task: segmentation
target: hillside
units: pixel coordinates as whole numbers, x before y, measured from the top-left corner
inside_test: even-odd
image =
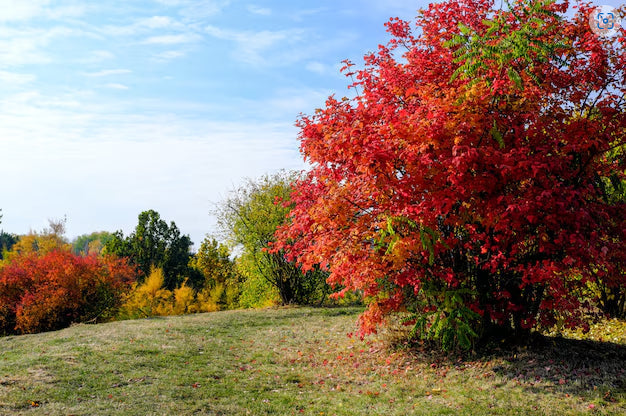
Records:
[[[359,309],[327,309],[288,308],[254,311],[234,311],[110,323],[101,325],[78,325],[61,331],[34,335],[0,338],[0,415],[188,415],[195,414],[218,415],[381,415],[440,414],[461,415],[496,414],[505,415],[624,414],[626,410],[626,347],[622,338],[617,338],[622,344],[605,344],[583,341],[552,339],[532,351],[520,348],[508,352],[497,350],[490,356],[476,355],[463,359],[439,356],[391,345],[382,338],[357,339],[345,336],[354,329]]]

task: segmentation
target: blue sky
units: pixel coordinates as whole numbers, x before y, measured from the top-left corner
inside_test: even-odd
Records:
[[[99,230],[132,232],[141,211],[155,208],[166,221],[172,221],[198,245],[207,233],[215,232],[211,209],[246,177],[255,177],[280,169],[303,169],[294,124],[299,112],[312,113],[330,94],[349,95],[346,78],[337,70],[346,57],[358,63],[363,55],[387,39],[383,24],[391,15],[411,19],[425,2],[362,0],[324,0],[316,2],[232,0],[126,0],[122,1],[32,0],[0,0],[0,206],[3,215],[1,229],[20,234],[46,227],[48,219],[66,217],[69,238]]]
[[[198,245],[206,234],[216,231],[210,210],[246,177],[255,177],[280,169],[303,169],[294,123],[299,113],[312,113],[330,94],[349,95],[347,79],[338,72],[342,60],[348,58],[359,64],[363,55],[388,39],[383,24],[392,16],[411,20],[429,1],[375,0],[257,0],[0,0],[0,206],[3,216],[0,228],[18,235],[46,227],[48,219],[66,217],[69,238],[99,230],[132,232],[141,211],[155,208],[166,221],[172,221]],[[600,4],[620,4],[611,0]]]

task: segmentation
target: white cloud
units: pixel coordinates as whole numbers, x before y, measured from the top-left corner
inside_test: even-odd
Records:
[[[132,72],[131,70],[125,69],[110,69],[106,70],[101,70],[96,72],[86,73],[83,75],[90,77],[101,77],[115,75],[127,74]]]
[[[230,4],[230,0],[187,0],[181,3],[180,15],[191,21],[196,21],[210,17],[211,17],[219,13]]]
[[[333,51],[354,42],[357,37],[356,33],[348,32],[335,34],[332,38],[322,37],[317,33],[304,28],[297,28],[273,31],[268,30],[256,31],[223,29],[209,24],[205,29],[206,33],[216,38],[234,42],[233,57],[240,61],[257,66],[263,66],[276,67],[292,65],[296,63],[309,62],[309,70],[315,72],[326,74],[331,74],[335,70],[331,68],[322,68],[322,64],[310,61],[311,57],[322,57],[327,56]],[[343,58],[337,58],[338,62]]]
[[[182,33],[184,34],[171,35],[167,35],[153,36],[146,39],[143,43],[148,44],[152,44],[169,45],[196,42],[202,38],[198,35],[190,33]]]
[[[269,56],[266,52],[274,47],[286,52],[286,45],[292,45],[300,41],[304,30],[298,29],[273,31],[265,30],[256,32],[252,31],[246,31],[226,30],[210,25],[205,27],[205,32],[216,38],[235,42],[237,46],[235,54],[238,59],[247,63],[262,65],[266,65],[272,62],[279,63]]]
[[[110,36],[131,36],[149,32],[158,29],[187,30],[186,26],[180,22],[167,16],[152,16],[152,17],[136,19],[133,23],[126,25],[107,25],[96,29],[101,33]]]
[[[0,0],[0,22],[6,22],[27,21],[36,18],[45,18],[53,20],[58,20],[83,16],[90,7],[79,2],[71,2],[64,4],[58,4],[58,1],[53,3],[49,0]]]
[[[46,29],[37,29],[33,28],[19,29],[7,27],[3,28],[0,32],[0,68],[11,67],[34,64],[43,64],[51,62],[53,50],[48,45],[58,38],[79,37],[87,37],[91,35],[80,29],[72,28],[64,26],[56,26]]]
[[[86,14],[88,10],[92,8],[84,4],[75,3],[73,4],[57,6],[47,9],[45,14],[49,18],[53,20],[63,19],[68,18],[75,18],[80,17]]]
[[[154,54],[153,57],[157,60],[165,61],[174,59],[182,57],[186,55],[186,52],[178,50],[169,50],[167,51],[166,51]]]
[[[309,71],[322,75],[328,74],[331,70],[331,68],[327,67],[329,66],[317,61],[311,61],[306,64],[305,68]]]
[[[295,12],[291,13],[291,18],[295,21],[299,22],[311,16],[327,11],[327,8],[323,7],[319,7],[321,8],[309,9],[299,10]]]
[[[159,28],[166,28],[170,27],[175,24],[173,20],[166,16],[153,16],[153,17],[142,19],[140,19],[137,23],[138,26],[144,26],[152,29]]]
[[[0,0],[0,22],[25,20],[29,20],[44,13],[44,8],[49,2],[49,0]]]
[[[123,84],[117,83],[107,83],[109,84],[105,84],[105,87],[112,89],[123,90],[128,90],[129,88],[129,87]]]
[[[246,8],[250,13],[264,16],[268,16],[272,14],[272,10],[268,8],[264,8],[256,5],[250,5]]]
[[[0,39],[0,67],[9,67],[33,64],[42,64],[50,62],[50,57],[42,48],[46,43],[43,39],[35,36],[25,36],[23,35],[7,39]]]
[[[108,60],[114,59],[116,55],[111,52],[106,50],[96,50],[90,52],[87,57],[80,60],[81,63],[89,64],[98,63]]]
[[[2,82],[13,85],[18,84],[26,84],[32,82],[36,79],[36,75],[28,74],[17,73],[5,71],[0,70],[0,82]]]
[[[172,7],[181,5],[185,3],[185,0],[154,0],[158,3],[167,6]]]
[[[173,221],[198,244],[210,229],[212,204],[219,202],[232,186],[246,177],[254,177],[281,168],[302,169],[303,165],[297,151],[296,131],[291,122],[230,122],[172,115],[178,109],[171,106],[145,116],[129,113],[124,105],[113,102],[95,104],[79,94],[50,98],[35,91],[0,99],[0,144],[1,150],[0,177],[12,177],[20,171],[19,180],[11,181],[3,189],[3,228],[10,232],[24,233],[30,228],[40,228],[48,217],[68,216],[68,234],[72,236],[102,229],[112,231],[122,228],[126,234],[133,229],[140,211],[155,208],[163,217]],[[41,209],[41,201],[46,201],[45,209]],[[30,169],[23,169],[26,160]],[[106,216],[96,214],[107,211]]]

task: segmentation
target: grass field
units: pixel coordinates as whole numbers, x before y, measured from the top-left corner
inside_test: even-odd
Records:
[[[493,349],[491,353],[462,358],[428,353],[388,342],[392,334],[361,340],[345,336],[354,329],[359,308],[328,309],[285,308],[256,311],[235,311],[110,323],[101,325],[78,325],[62,331],[33,335],[0,338],[0,415],[7,415],[432,415],[511,415],[626,414],[626,335],[623,331],[611,334],[612,344],[552,337],[532,349]]]

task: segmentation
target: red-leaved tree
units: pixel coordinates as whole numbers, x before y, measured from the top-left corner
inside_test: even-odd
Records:
[[[344,69],[354,80],[355,99],[327,99],[325,108],[299,119],[301,151],[313,168],[293,188],[291,222],[278,231],[279,248],[288,250],[305,268],[320,264],[330,270],[329,282],[349,291],[360,291],[370,306],[360,319],[362,334],[372,332],[391,312],[406,311],[417,336],[440,340],[447,347],[458,344],[468,348],[474,339],[494,331],[511,330],[521,336],[536,326],[584,326],[584,312],[597,305],[593,288],[603,288],[623,299],[626,285],[626,202],[624,198],[626,103],[626,61],[624,32],[602,39],[590,31],[587,6],[581,6],[575,18],[565,18],[568,2],[518,1],[498,10],[488,0],[462,0],[433,4],[417,16],[415,36],[409,23],[393,18],[386,24],[393,40],[365,58],[364,68],[356,71],[348,61]]]
[[[0,333],[32,333],[63,328],[73,323],[108,319],[120,303],[123,295],[129,288],[136,275],[135,270],[129,266],[126,260],[113,257],[79,256],[67,250],[57,250],[41,255],[33,253],[16,256],[9,262],[0,267]]]

